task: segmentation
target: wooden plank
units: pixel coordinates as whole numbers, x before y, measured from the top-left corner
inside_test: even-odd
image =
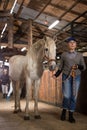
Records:
[[[52,73],[48,70],[45,70],[42,77],[40,89],[39,94],[39,100],[42,101],[47,102],[45,103],[50,103],[56,105],[57,105],[61,104],[62,100],[62,89],[61,91],[62,87],[61,88],[62,84],[62,80],[61,76],[62,78],[61,74],[57,79],[53,79],[52,77]]]

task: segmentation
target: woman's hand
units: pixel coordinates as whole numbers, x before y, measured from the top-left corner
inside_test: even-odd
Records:
[[[72,69],[76,70],[77,68],[78,70],[78,64],[77,66],[76,64],[72,66]]]
[[[54,73],[52,76],[53,79],[56,79],[56,77]]]

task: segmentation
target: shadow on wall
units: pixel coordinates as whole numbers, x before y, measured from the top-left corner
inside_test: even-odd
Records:
[[[79,92],[78,97],[76,110],[79,112],[87,115],[87,57],[85,57],[86,69],[83,73],[82,71],[81,79],[81,83]]]

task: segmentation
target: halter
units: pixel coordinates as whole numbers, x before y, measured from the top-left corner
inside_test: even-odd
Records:
[[[48,63],[52,62],[53,60],[56,64],[56,60],[54,59],[50,59],[48,55],[47,57],[45,52],[44,50],[44,57],[43,57],[45,61],[46,59]],[[44,42],[46,43],[45,39]],[[47,48],[46,47],[46,49],[47,49]]]
[[[48,63],[52,62],[52,61],[56,62],[56,60],[55,59],[51,59],[45,55],[44,58],[44,59],[48,61]]]

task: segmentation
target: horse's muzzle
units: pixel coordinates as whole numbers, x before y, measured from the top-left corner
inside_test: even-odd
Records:
[[[56,67],[56,64],[52,65],[50,65],[49,68],[50,71],[54,71]]]

